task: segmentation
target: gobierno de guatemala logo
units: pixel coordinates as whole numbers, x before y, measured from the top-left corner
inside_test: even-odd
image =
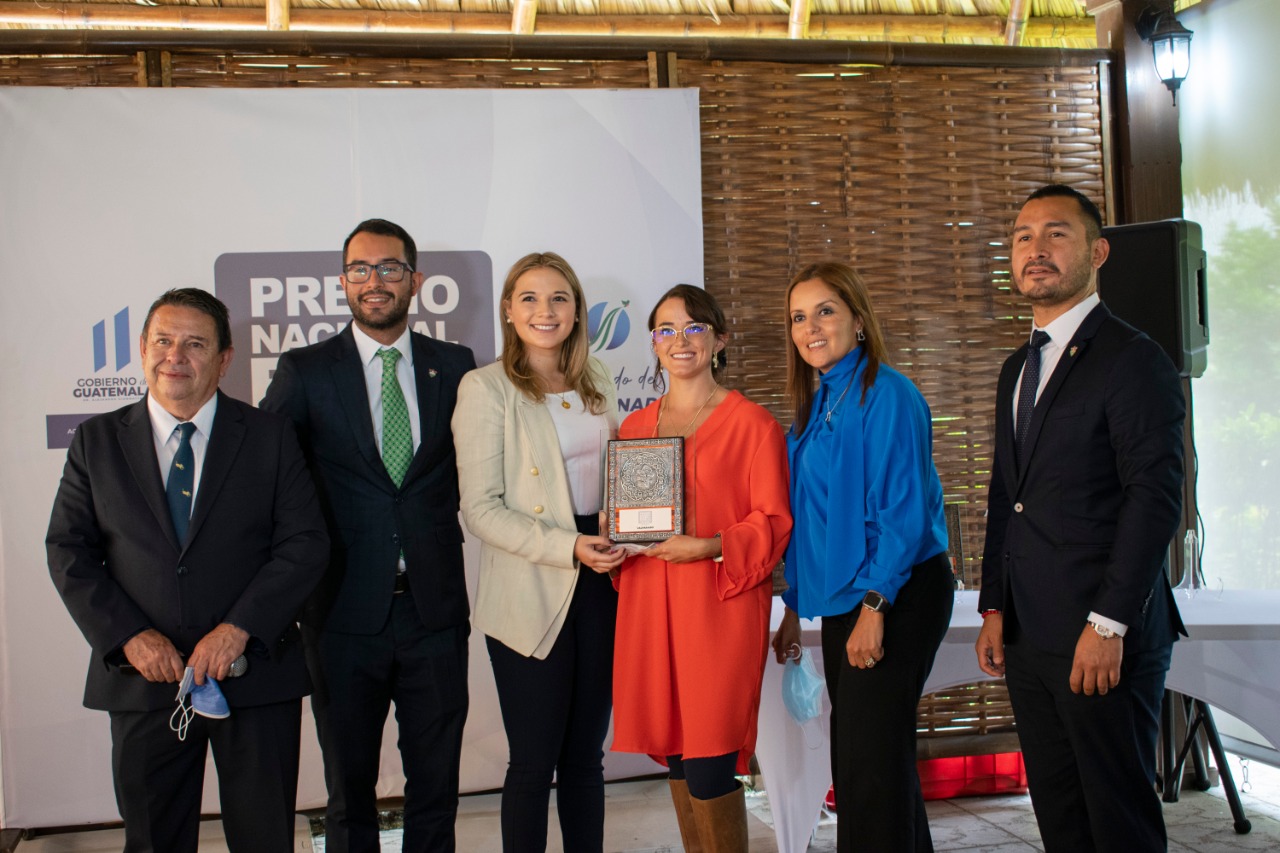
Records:
[[[123,376],[119,374],[132,362],[134,343],[130,321],[130,308],[126,306],[114,314],[111,326],[112,334],[109,348],[107,321],[104,317],[92,325],[92,362],[94,375],[77,379],[72,394],[76,398],[84,399],[139,398],[146,392],[145,382],[138,376]],[[104,373],[109,364],[108,351],[114,356],[114,374]]]
[[[129,307],[125,306],[109,318],[100,318],[87,329],[91,355],[85,368],[92,367],[92,373],[79,375],[73,381],[69,396],[74,400],[95,405],[92,410],[65,414],[46,414],[47,445],[48,449],[66,449],[80,423],[94,415],[141,399],[146,393],[145,380],[132,371],[136,344]]]

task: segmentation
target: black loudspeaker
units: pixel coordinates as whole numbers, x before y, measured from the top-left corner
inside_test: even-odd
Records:
[[[1206,261],[1200,224],[1182,219],[1160,221],[1103,228],[1103,235],[1110,242],[1110,255],[1099,271],[1099,294],[1112,312],[1149,336],[1163,347],[1182,376],[1200,377],[1206,368],[1209,337],[1206,285]]]

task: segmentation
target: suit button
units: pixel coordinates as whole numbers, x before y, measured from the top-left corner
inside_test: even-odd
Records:
[[[534,476],[538,476],[539,475],[539,471],[537,467],[534,467],[530,469],[530,474]]]
[[[1015,503],[1013,508],[1015,512],[1019,513],[1023,512],[1024,507],[1021,502]]]
[[[177,569],[177,574],[180,576],[185,576],[188,572],[188,568],[185,566],[179,566]]]
[[[541,514],[544,508],[540,505],[538,505],[533,508],[533,511],[537,514]]]
[[[398,534],[393,534],[392,538],[393,542],[393,543],[398,544],[400,543],[400,538]]]

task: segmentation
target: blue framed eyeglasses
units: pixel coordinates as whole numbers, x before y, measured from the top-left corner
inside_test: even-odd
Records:
[[[692,341],[712,330],[710,324],[695,322],[688,324],[681,329],[677,329],[673,327],[661,327],[651,331],[651,338],[654,344],[661,342],[673,342],[677,335],[683,336],[686,341]]]

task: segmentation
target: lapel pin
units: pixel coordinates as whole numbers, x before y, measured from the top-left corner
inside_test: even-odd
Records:
[[[434,368],[428,368],[428,374],[429,378],[434,378],[438,375],[438,371]]]
[[[1074,357],[1077,353],[1079,348],[1076,346],[1072,346],[1069,350],[1069,357]]]

